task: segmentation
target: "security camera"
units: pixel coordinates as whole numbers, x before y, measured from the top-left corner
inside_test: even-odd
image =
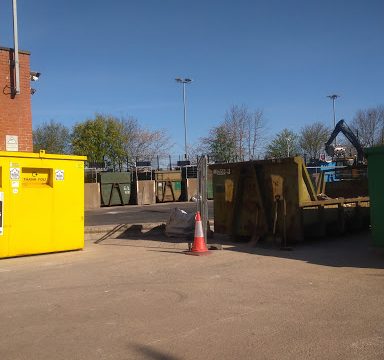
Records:
[[[37,81],[39,78],[41,74],[40,72],[30,72],[30,80],[33,81]]]

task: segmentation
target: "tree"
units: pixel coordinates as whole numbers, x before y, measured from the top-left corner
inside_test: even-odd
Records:
[[[298,135],[292,131],[287,129],[283,129],[280,133],[276,134],[269,145],[268,144],[267,149],[266,158],[283,158],[287,157],[294,156],[300,153],[300,149],[298,141]]]
[[[241,161],[245,160],[254,159],[263,146],[265,138],[265,121],[263,111],[259,109],[251,111],[244,105],[233,105],[226,113],[224,123],[229,131],[229,135],[233,138],[235,145],[235,157]]]
[[[80,155],[85,155],[88,157],[88,161],[93,162],[103,163],[106,161],[113,143],[116,142],[121,143],[112,137],[118,132],[113,131],[113,134],[109,135],[107,131],[107,126],[111,132],[112,124],[108,126],[108,122],[114,121],[109,117],[97,113],[94,119],[89,119],[81,123],[77,123],[73,128],[72,133],[72,148],[74,153]]]
[[[108,142],[108,151],[106,159],[107,161],[107,166],[115,171],[117,170],[122,171],[123,167],[124,160],[126,156],[125,145],[129,139],[125,131],[125,127],[123,122],[115,118],[112,117],[107,119],[106,129],[106,133],[108,137],[107,144]]]
[[[209,136],[201,140],[205,147],[207,153],[217,162],[228,162],[233,161],[236,153],[236,146],[235,139],[231,135],[231,131],[225,123],[212,128],[209,133]]]
[[[70,133],[68,129],[63,125],[52,120],[49,122],[45,122],[37,127],[33,132],[33,148],[36,153],[41,150],[45,150],[47,153],[60,154],[68,154],[70,151]]]
[[[230,130],[228,135],[232,138],[235,145],[235,156],[241,161],[245,159],[245,151],[247,143],[246,134],[247,130],[247,126],[250,122],[250,114],[247,108],[243,105],[239,106],[234,104],[230,109],[226,111],[224,123],[226,129]]]
[[[301,149],[304,154],[308,154],[311,159],[317,159],[320,157],[320,153],[323,151],[325,142],[329,139],[331,133],[330,129],[320,122],[316,122],[305,126],[301,129],[299,137],[299,145]]]
[[[136,161],[145,160],[151,161],[157,156],[163,156],[167,154],[172,146],[169,136],[165,130],[151,130],[143,128],[140,126],[137,119],[133,117],[129,117],[129,118],[121,120],[124,130],[125,142],[124,147],[126,163],[128,166]]]
[[[265,139],[265,120],[262,110],[251,111],[244,105],[232,105],[226,112],[223,121],[217,126],[211,129],[209,136],[201,139],[202,146],[206,149],[208,153],[220,161],[242,161],[256,158],[263,147]]]
[[[152,131],[141,128],[137,120],[133,117],[120,119],[109,115],[96,114],[95,118],[87,120],[85,122],[76,124],[73,128],[72,135],[72,147],[75,154],[87,155],[89,162],[103,163],[108,167],[114,170],[123,170],[123,168],[129,168],[137,160],[151,160],[158,154],[162,154],[170,148],[169,142],[169,138],[163,130],[158,130]]]
[[[262,110],[258,109],[253,112],[248,125],[248,135],[247,133],[248,141],[248,159],[255,159],[257,154],[261,151],[265,143],[266,135],[266,123],[263,112]]]
[[[378,106],[373,108],[361,109],[357,111],[352,121],[351,127],[356,133],[363,147],[371,147],[380,144],[384,144],[384,106]]]

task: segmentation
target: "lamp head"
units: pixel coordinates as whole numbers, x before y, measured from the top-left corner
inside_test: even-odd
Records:
[[[327,97],[333,100],[338,99],[336,98],[341,97],[339,95],[335,94],[331,95],[328,95]]]
[[[193,80],[189,78],[176,78],[175,81],[181,83],[191,83]]]

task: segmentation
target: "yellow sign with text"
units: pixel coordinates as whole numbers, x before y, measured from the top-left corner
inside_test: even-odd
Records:
[[[24,186],[47,185],[51,185],[51,169],[41,168],[22,168],[21,181]]]

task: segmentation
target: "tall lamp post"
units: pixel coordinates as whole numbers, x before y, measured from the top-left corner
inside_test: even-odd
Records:
[[[332,100],[333,110],[333,128],[337,127],[336,126],[335,108],[335,100],[339,97],[340,97],[339,95],[335,94],[331,95],[326,96]],[[335,137],[335,148],[337,145],[337,137]]]
[[[289,159],[290,155],[290,146],[291,138],[289,135],[287,138],[286,136],[287,148],[287,156]]]
[[[186,78],[175,78],[176,82],[184,84],[183,85],[183,96],[184,116],[184,135],[185,155],[185,159],[186,161],[188,156],[187,141],[187,121],[186,102],[186,84],[188,84],[192,82],[192,79]]]

